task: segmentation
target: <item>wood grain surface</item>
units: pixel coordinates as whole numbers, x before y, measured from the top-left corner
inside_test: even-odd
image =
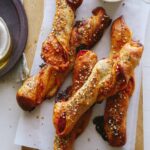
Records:
[[[27,44],[25,51],[26,57],[27,55],[27,60],[29,68],[31,68],[33,60],[33,59],[35,52],[36,46],[38,39],[43,18],[43,11],[44,1],[42,0],[24,0],[24,4],[28,20],[29,30],[29,34]],[[139,105],[138,122],[137,128],[136,143],[135,150],[143,150],[143,104],[142,89],[141,91],[140,101]],[[22,150],[36,150],[34,149],[29,148],[25,147],[22,147]]]

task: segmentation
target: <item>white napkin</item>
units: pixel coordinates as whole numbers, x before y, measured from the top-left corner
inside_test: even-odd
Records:
[[[53,150],[53,143],[55,132],[52,121],[53,101],[55,100],[51,98],[51,101],[46,101],[40,106],[30,113],[26,112],[22,112],[18,126],[18,129],[16,135],[15,143],[17,144],[40,149],[45,150]],[[144,44],[145,31],[148,15],[149,10],[145,4],[142,1],[138,0],[123,1],[122,3],[104,3],[99,0],[84,0],[84,2],[78,10],[77,15],[77,19],[80,19],[91,16],[91,10],[98,6],[103,6],[111,17],[115,19],[121,15],[123,15],[127,23],[133,31],[134,35],[134,39],[139,40]],[[94,109],[93,115],[91,120],[87,128],[83,134],[79,137],[75,144],[75,150],[83,150],[113,150],[117,148],[112,148],[108,143],[103,140],[95,130],[95,126],[93,125],[92,121],[95,116],[103,114],[104,107],[104,103],[101,105],[97,105]],[[127,141],[126,145],[121,148],[118,148],[120,150],[133,150],[135,145],[135,137],[136,133],[137,117],[139,97],[140,90],[141,84],[141,65],[135,70],[136,87],[130,103],[128,114],[127,125]],[[42,62],[40,57],[41,49],[42,42],[46,39],[47,35],[50,33],[55,10],[55,0],[44,0],[44,18],[39,39],[32,69],[31,74],[34,74],[39,71],[39,66]],[[99,43],[95,46],[94,50],[97,54],[99,58],[107,57],[109,53],[110,47],[110,27],[105,33],[103,37]],[[70,84],[71,77],[69,77],[63,86],[63,88]]]

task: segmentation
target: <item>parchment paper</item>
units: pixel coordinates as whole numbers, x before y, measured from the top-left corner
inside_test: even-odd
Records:
[[[46,101],[40,106],[35,110],[32,113],[22,112],[18,126],[15,142],[17,144],[40,149],[45,150],[53,150],[53,142],[55,133],[52,121],[53,99],[50,101]],[[90,16],[92,9],[98,6],[104,6],[108,14],[114,19],[115,19],[121,15],[123,15],[127,23],[133,31],[134,35],[134,39],[139,40],[144,43],[145,32],[145,28],[148,15],[148,8],[140,0],[138,1],[135,0],[125,1],[121,3],[117,3],[113,4],[105,3],[100,2],[100,0],[85,0],[83,4],[79,9],[77,13],[77,19],[85,18]],[[106,150],[111,150],[116,149],[109,146],[107,142],[103,141],[103,140],[95,130],[95,126],[93,125],[92,121],[95,116],[104,114],[103,113],[105,103],[101,105],[97,105],[94,109],[93,115],[91,121],[86,130],[78,139],[75,144],[75,150],[83,150],[95,150],[93,149],[101,150],[99,149]],[[128,113],[127,126],[127,144],[123,147],[117,149],[124,150],[133,150],[135,143],[136,127],[137,115],[138,103],[140,90],[141,78],[141,64],[136,70],[136,88],[134,93],[132,97]],[[31,74],[35,74],[39,70],[39,66],[42,61],[40,57],[41,47],[42,42],[44,41],[51,29],[55,10],[55,0],[45,0],[45,7],[44,18],[40,36],[39,39],[33,66],[32,69]],[[110,27],[105,33],[102,39],[94,48],[94,50],[97,54],[99,58],[107,57],[109,52],[110,46]],[[71,77],[68,78],[63,86],[63,88],[71,84]]]

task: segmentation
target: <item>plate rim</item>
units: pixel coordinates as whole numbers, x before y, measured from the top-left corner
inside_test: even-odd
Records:
[[[0,77],[4,76],[7,73],[15,66],[21,57],[23,52],[24,52],[24,50],[26,46],[28,35],[28,23],[27,18],[24,7],[23,6],[21,2],[22,1],[17,0],[13,0],[11,1],[15,8],[17,12],[18,17],[20,22],[20,35],[19,35],[20,37],[18,42],[17,43],[15,52],[16,50],[17,52],[17,54],[13,53],[15,54],[11,56],[9,61],[7,65],[2,69],[0,71]],[[15,56],[15,59],[12,60],[12,56]]]

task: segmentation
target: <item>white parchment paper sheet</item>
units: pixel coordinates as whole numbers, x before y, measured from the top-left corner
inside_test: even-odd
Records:
[[[46,101],[34,111],[30,113],[26,112],[22,112],[18,126],[15,142],[17,144],[40,149],[45,150],[53,150],[53,143],[55,132],[52,121],[53,103],[53,99],[50,101]],[[148,9],[141,0],[127,0],[121,3],[104,3],[99,0],[84,0],[84,2],[77,12],[77,19],[85,18],[90,16],[92,9],[98,6],[103,6],[106,10],[109,15],[114,19],[115,19],[121,15],[123,15],[128,25],[129,25],[133,32],[134,39],[139,40],[144,44],[145,30],[148,14]],[[87,128],[83,134],[78,138],[75,144],[75,150],[83,150],[114,150],[118,148],[112,148],[108,143],[103,140],[95,130],[95,126],[93,125],[92,121],[95,116],[104,114],[103,113],[105,103],[95,106],[92,118]],[[138,105],[139,97],[141,82],[141,65],[135,70],[136,87],[130,103],[128,114],[127,123],[127,142],[125,146],[117,149],[121,150],[134,150],[135,142],[136,131],[137,117]],[[31,74],[34,74],[39,71],[39,66],[42,62],[41,57],[40,59],[41,47],[42,43],[50,32],[51,31],[52,23],[55,11],[55,0],[44,0],[44,17],[40,35],[32,69]],[[109,53],[110,45],[110,27],[105,33],[103,37],[99,43],[94,47],[94,50],[97,54],[99,58],[107,57]],[[63,86],[63,88],[71,84],[71,77],[68,78]],[[125,5],[122,4],[125,3]]]

